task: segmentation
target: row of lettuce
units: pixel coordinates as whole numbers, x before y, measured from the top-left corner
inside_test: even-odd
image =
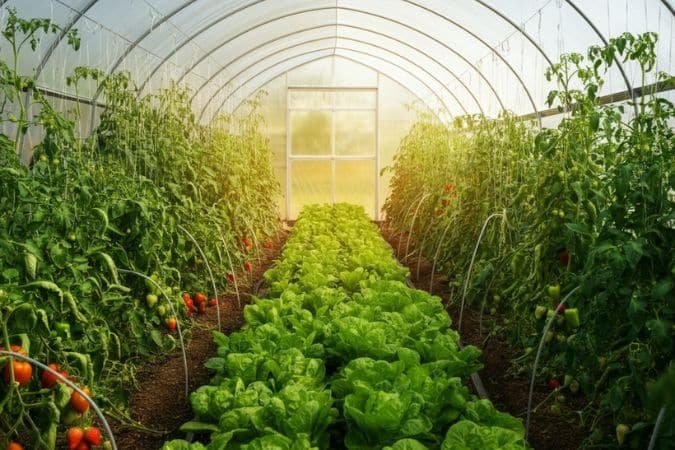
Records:
[[[391,250],[360,207],[340,203],[334,207],[313,205],[304,208],[278,262],[264,275],[270,290],[266,298],[258,299],[244,309],[245,325],[241,331],[228,336],[215,332],[218,354],[206,364],[216,372],[210,384],[198,389],[189,396],[196,419],[184,425],[181,430],[196,433],[201,442],[167,441],[163,450],[240,448],[249,449],[275,448],[280,449],[340,448],[357,449],[527,449],[522,422],[496,410],[488,400],[479,400],[465,387],[469,375],[481,367],[478,361],[480,351],[470,346],[459,349],[457,333],[450,329],[450,320],[439,298],[405,285],[407,271],[392,256]]]
[[[655,87],[674,86],[671,74],[656,73],[654,49],[657,35],[649,33],[638,36],[627,34],[610,40],[606,47],[591,47],[586,55],[566,54],[545,75],[560,86],[548,95],[549,106],[558,106],[564,118],[556,128],[539,130],[508,114],[493,120],[480,117],[465,117],[448,126],[424,117],[403,140],[392,170],[392,193],[384,208],[394,231],[406,236],[412,229],[411,244],[449,276],[454,302],[460,299],[474,249],[484,221],[494,214],[479,247],[468,287],[468,300],[485,311],[500,311],[506,318],[500,325],[527,353],[537,346],[544,320],[565,296],[579,286],[566,305],[576,308],[573,327],[556,327],[546,337],[541,378],[551,381],[573,380],[589,400],[586,408],[573,414],[588,424],[601,423],[615,426],[595,428],[589,441],[615,445],[613,427],[624,431],[618,441],[645,449],[660,407],[668,406],[667,423],[675,424],[672,396],[660,396],[668,382],[675,383],[675,368],[672,363],[675,338],[675,137],[672,127],[675,111],[672,103],[655,93]],[[649,75],[659,83],[642,87],[637,103],[601,105],[597,94],[616,58],[645,78]],[[530,368],[535,352],[516,360],[516,369]],[[665,433],[662,442],[673,438]],[[669,379],[659,381],[666,372]]]
[[[86,138],[77,137],[76,126],[82,112],[77,109],[68,114],[58,113],[35,87],[35,80],[16,71],[34,39],[36,43],[47,33],[60,33],[60,28],[46,19],[21,19],[10,9],[2,34],[2,45],[12,47],[15,60],[0,62],[0,83],[4,100],[0,106],[0,120],[13,125],[16,132],[0,136],[0,346],[25,352],[46,364],[50,363],[88,389],[107,414],[125,422],[126,394],[134,382],[135,365],[150,355],[171,351],[177,343],[170,331],[189,315],[180,297],[182,292],[209,291],[207,262],[222,293],[230,281],[252,267],[279,227],[274,205],[278,189],[272,172],[268,144],[259,131],[256,115],[238,122],[225,117],[208,127],[198,126],[190,112],[188,92],[173,88],[140,98],[126,73],[105,77],[97,70],[77,67],[69,83],[98,83],[107,100],[97,128]],[[91,413],[69,407],[70,388],[46,389],[39,372],[3,356],[0,360],[5,379],[0,382],[0,446],[4,449],[9,440],[33,449],[54,448],[67,425],[88,425],[92,420]],[[29,164],[21,164],[17,156],[29,133],[44,132],[43,140],[33,149]],[[171,297],[167,300],[151,281],[119,269],[131,270],[151,278]],[[170,300],[180,316],[173,318],[167,301]],[[77,35],[71,31],[68,42],[77,47]],[[201,243],[205,258],[194,242]]]

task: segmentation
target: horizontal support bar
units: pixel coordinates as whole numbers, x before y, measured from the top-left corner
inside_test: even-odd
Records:
[[[647,95],[670,91],[675,89],[675,77],[672,77],[668,80],[661,83],[655,83],[642,87],[637,87],[633,89],[635,96],[639,97],[643,96],[643,93]],[[599,105],[604,105],[623,101],[630,100],[631,96],[628,90],[618,92],[599,97],[598,102]],[[564,113],[563,109],[557,108],[550,108],[550,109],[539,111],[539,117],[546,117],[553,116]],[[533,113],[518,116],[519,120],[533,120],[537,119],[537,114]]]

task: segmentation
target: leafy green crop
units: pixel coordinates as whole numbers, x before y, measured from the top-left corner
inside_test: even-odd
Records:
[[[451,322],[438,298],[404,285],[407,273],[391,255],[391,250],[360,207],[341,204],[334,206],[309,206],[302,212],[277,264],[265,274],[274,294],[245,307],[245,328],[231,336],[215,333],[219,353],[206,364],[216,372],[210,385],[200,387],[190,396],[197,421],[186,423],[183,430],[201,433],[207,449],[230,448],[261,448],[267,444],[276,448],[347,448],[351,449],[408,448],[440,448],[448,428],[459,421],[469,421],[477,427],[461,435],[474,442],[508,442],[514,448],[528,448],[523,440],[524,430],[519,420],[495,410],[488,401],[476,401],[465,386],[468,376],[480,368],[478,349],[470,346],[459,350],[457,334],[449,328]],[[182,448],[200,449],[202,445],[172,440],[163,449]]]

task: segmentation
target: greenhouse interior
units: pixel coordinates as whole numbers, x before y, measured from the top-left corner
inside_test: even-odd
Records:
[[[364,450],[675,449],[675,69],[674,2],[663,0],[0,0],[0,449],[225,450]]]

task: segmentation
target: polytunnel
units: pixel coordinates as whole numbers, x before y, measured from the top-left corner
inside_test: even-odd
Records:
[[[0,447],[8,449],[430,449],[498,449],[673,448],[675,424],[673,346],[675,339],[675,109],[673,105],[674,5],[665,0],[0,0],[0,322]]]

